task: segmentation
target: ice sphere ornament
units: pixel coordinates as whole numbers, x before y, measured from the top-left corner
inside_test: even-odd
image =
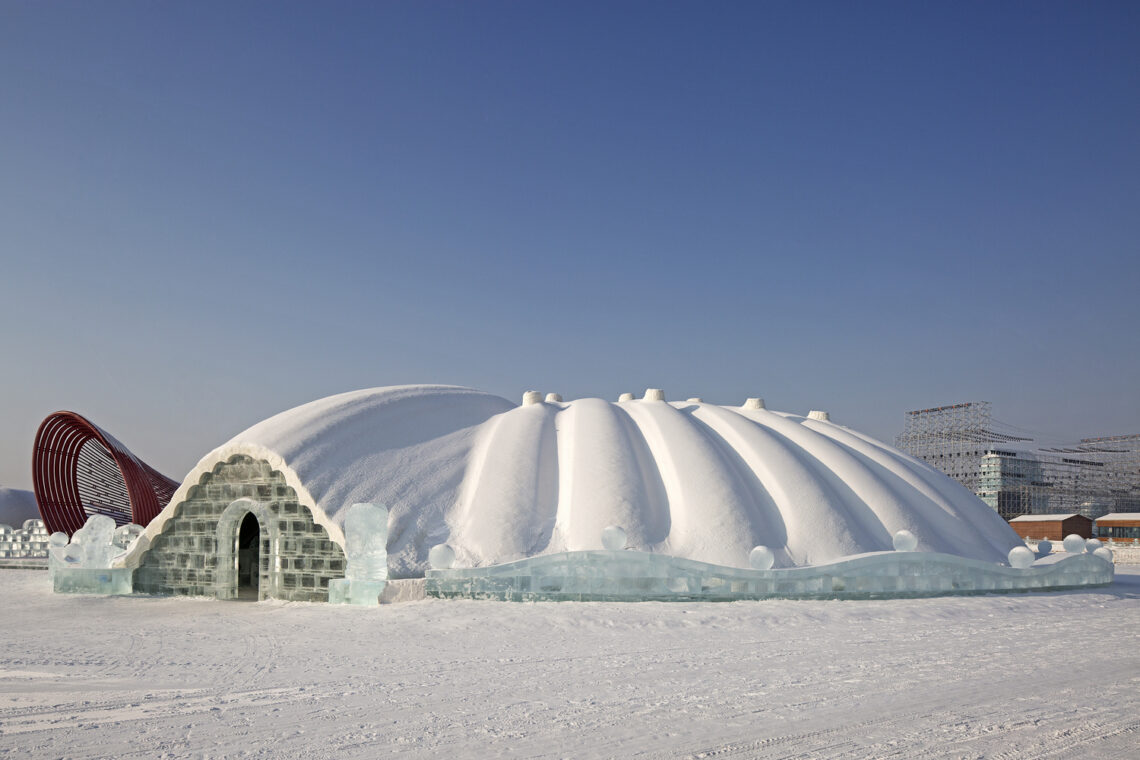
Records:
[[[133,542],[142,534],[145,529],[139,524],[129,523],[117,528],[114,533],[114,543],[119,549],[124,551],[130,547]]]
[[[1008,562],[1011,567],[1019,569],[1024,569],[1030,567],[1035,559],[1034,553],[1027,546],[1017,546],[1010,550],[1008,554]]]
[[[752,568],[756,570],[768,570],[772,568],[775,560],[775,555],[767,546],[759,545],[752,549],[749,555],[749,563]]]
[[[1051,541],[1045,539],[1038,542],[1037,547],[1037,551],[1040,556],[1045,556],[1051,553],[1053,548]]]
[[[1089,539],[1085,542],[1084,549],[1086,553],[1093,554],[1098,549],[1102,547],[1102,542],[1095,538],[1093,539]]]
[[[347,509],[344,525],[347,563],[346,578],[351,581],[373,582],[386,581],[388,576],[386,544],[388,536],[388,510],[386,506],[369,503],[355,503]]]
[[[1092,552],[1093,556],[1100,558],[1110,563],[1113,563],[1113,553],[1109,548],[1102,546]]]
[[[439,544],[432,547],[429,552],[428,559],[429,564],[432,569],[450,569],[453,565],[455,561],[455,552],[448,544]]]
[[[609,526],[603,529],[601,537],[602,543],[605,549],[613,551],[623,550],[626,546],[627,542],[627,534],[620,526]]]
[[[1077,534],[1070,534],[1063,539],[1063,546],[1066,552],[1072,554],[1076,554],[1083,553],[1085,549],[1085,539]]]
[[[914,534],[906,530],[899,530],[894,535],[892,541],[894,549],[901,552],[911,552],[917,549],[918,541]]]
[[[51,547],[58,548],[66,546],[69,543],[68,534],[58,531],[49,536],[49,543]]]

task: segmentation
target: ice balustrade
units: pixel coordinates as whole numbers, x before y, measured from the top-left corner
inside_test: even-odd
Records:
[[[112,518],[99,514],[90,516],[84,526],[75,532],[69,541],[64,533],[56,532],[49,537],[49,571],[54,591],[62,593],[132,594],[132,571],[124,568],[111,568],[115,558],[126,552],[142,533],[143,527],[136,524],[127,524],[117,528]]]
[[[428,556],[432,567],[427,573],[426,591],[429,596],[520,601],[729,601],[774,598],[892,598],[1002,592],[1041,591],[1111,584],[1114,570],[1108,548],[1067,541],[1069,553],[1038,558],[1025,546],[1013,548],[1007,566],[940,553],[915,551],[918,541],[905,530],[894,536],[895,551],[866,553],[822,565],[772,569],[774,555],[768,547],[756,546],[749,558],[750,568],[730,567],[670,556],[618,548],[611,531],[605,549],[557,553],[481,568],[453,568],[454,554],[447,545],[436,546]]]
[[[346,561],[345,578],[329,580],[328,602],[341,604],[376,605],[388,579],[387,556],[388,523],[389,513],[387,506],[368,503],[355,503],[346,510],[344,524]]]
[[[5,524],[0,524],[0,559],[23,559],[44,558],[48,557],[49,541],[49,536],[42,520],[36,519],[24,520],[22,528],[17,529]]]

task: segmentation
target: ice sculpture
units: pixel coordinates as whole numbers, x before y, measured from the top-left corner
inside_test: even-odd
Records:
[[[749,555],[749,563],[752,568],[758,570],[769,570],[773,567],[775,560],[775,555],[767,546],[759,545],[752,549]]]
[[[112,517],[97,514],[90,517],[81,529],[74,533],[69,544],[62,545],[59,538],[62,534],[53,534],[49,560],[49,567],[54,590],[60,593],[130,594],[132,590],[132,571],[124,568],[111,569],[113,559],[125,550],[125,546],[117,545],[116,538],[120,535],[124,536],[132,531],[124,531],[119,535]],[[123,528],[137,528],[141,531],[140,526],[123,526]]]
[[[455,559],[455,552],[448,544],[439,544],[432,547],[428,557],[429,565],[434,569],[449,569],[453,566]]]
[[[0,558],[24,559],[43,558],[48,556],[48,535],[42,521],[37,519],[25,520],[21,529],[15,529],[7,525],[0,525]]]
[[[917,549],[918,541],[914,534],[906,530],[899,530],[894,535],[892,541],[894,549],[901,552],[912,552]]]
[[[1052,552],[1053,548],[1052,542],[1046,539],[1040,540],[1037,545],[1037,552],[1039,556],[1047,556]]]
[[[1008,562],[1011,567],[1022,569],[1030,567],[1036,558],[1032,550],[1025,546],[1019,546],[1012,548],[1008,554]]]
[[[1100,558],[1110,563],[1113,563],[1113,553],[1109,548],[1102,546],[1093,551],[1093,556]]]
[[[1097,539],[1093,538],[1086,541],[1085,544],[1085,552],[1092,554],[1098,549],[1102,547],[1102,542]]]
[[[627,542],[627,535],[624,529],[618,526],[609,526],[602,530],[601,538],[604,548],[611,551],[619,551],[625,549]]]
[[[1083,553],[1085,549],[1085,539],[1077,534],[1070,534],[1063,539],[1063,546],[1066,552],[1072,554],[1076,554]]]
[[[388,519],[389,513],[386,506],[369,503],[355,503],[346,510],[344,526],[347,567],[344,579],[334,579],[329,582],[329,602],[368,605],[378,604],[380,594],[383,590],[388,577],[387,558]]]

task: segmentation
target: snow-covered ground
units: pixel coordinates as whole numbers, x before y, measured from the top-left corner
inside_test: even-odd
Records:
[[[894,601],[779,601],[723,604],[509,603],[431,600],[371,608],[276,602],[246,603],[179,598],[114,598],[52,595],[43,571],[0,571],[4,592],[0,655],[0,756],[27,758],[183,757],[364,758],[382,757],[742,757],[1083,757],[1136,757],[1140,741],[1140,567],[1124,567],[1112,587],[1094,591]]]

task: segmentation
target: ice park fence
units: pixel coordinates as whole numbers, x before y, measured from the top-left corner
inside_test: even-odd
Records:
[[[237,454],[203,474],[174,512],[142,556],[134,575],[134,591],[147,593],[214,596],[234,599],[239,592],[235,556],[239,528],[245,514],[254,513],[260,532],[258,544],[258,597],[298,601],[327,601],[329,579],[344,577],[346,564],[344,552],[313,519],[310,510],[298,502],[296,492],[268,462]]]
[[[1025,568],[1010,567],[938,553],[903,551],[860,554],[826,565],[764,570],[728,567],[663,555],[627,550],[596,550],[552,554],[489,567],[432,569],[427,572],[427,596],[515,601],[729,601],[777,598],[892,598],[1065,589],[1109,584],[1114,576],[1112,562],[1085,552],[1045,556]]]

